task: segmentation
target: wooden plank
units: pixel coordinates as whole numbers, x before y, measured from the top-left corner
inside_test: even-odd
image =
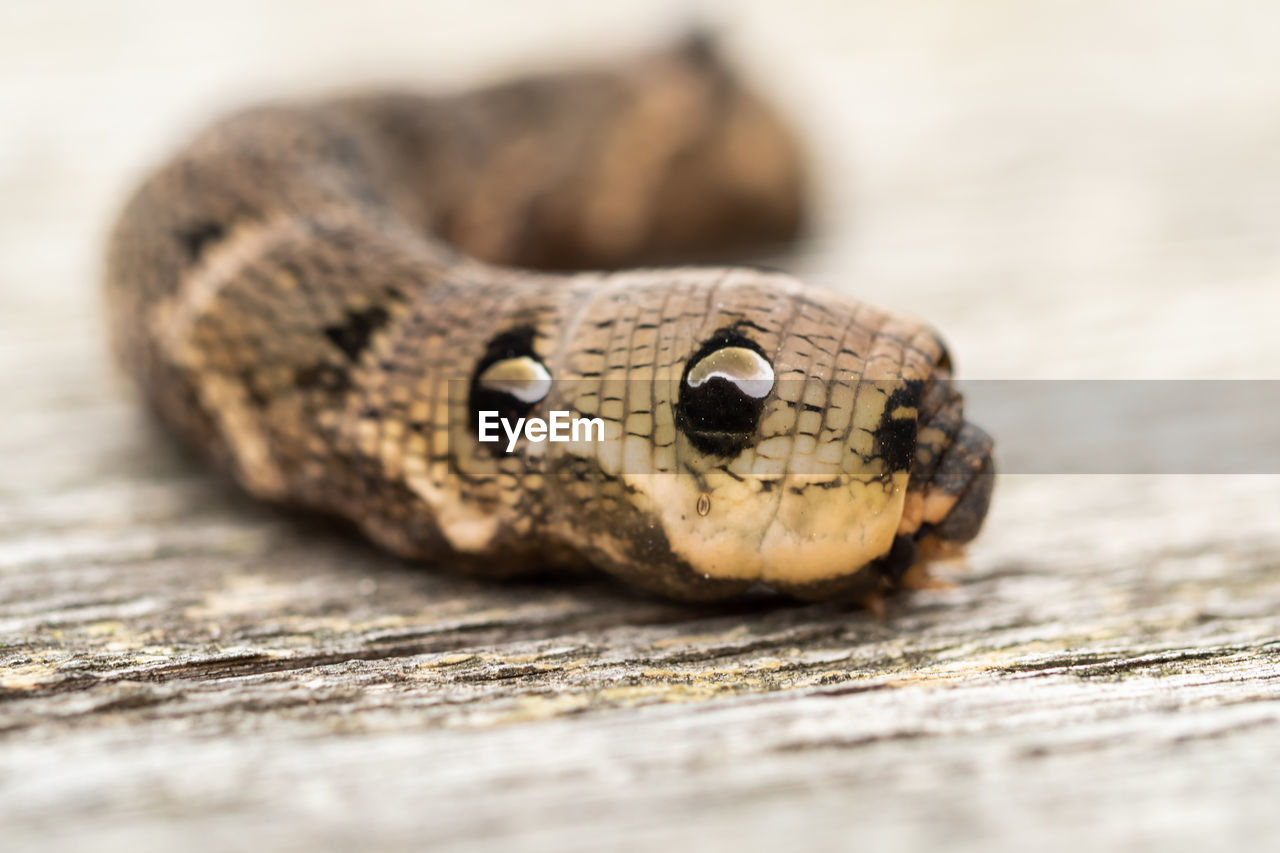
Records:
[[[325,523],[256,506],[185,458],[146,419],[106,363],[92,284],[101,230],[134,172],[217,106],[270,90],[288,93],[380,76],[461,81],[552,49],[661,29],[651,12],[565,4],[565,15],[508,16],[373,3],[219,4],[196,13],[162,4],[37,4],[5,11],[0,82],[0,305],[0,812],[4,849],[417,849],[436,842],[467,849],[847,846],[1016,850],[1267,848],[1280,831],[1273,800],[1280,743],[1280,477],[1003,476],[986,530],[952,588],[893,600],[883,623],[854,610],[757,598],[713,608],[670,605],[591,578],[497,586],[390,559]],[[825,202],[815,240],[787,264],[814,278],[935,320],[953,342],[962,372],[976,377],[1278,377],[1276,233],[1280,233],[1280,83],[1271,54],[1280,12],[1272,5],[1124,1],[1072,4],[992,2],[942,10],[926,3],[762,6],[729,28],[730,44],[755,60],[814,140]]]

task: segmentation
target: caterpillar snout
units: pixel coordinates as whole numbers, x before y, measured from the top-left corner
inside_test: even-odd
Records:
[[[941,365],[921,401],[917,447],[908,488],[908,500],[899,532],[932,553],[947,554],[973,539],[980,530],[989,506],[994,484],[993,440],[985,431],[963,418],[963,398],[952,382],[948,371]]]

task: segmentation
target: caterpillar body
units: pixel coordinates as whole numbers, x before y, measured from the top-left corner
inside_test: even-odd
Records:
[[[803,157],[785,125],[731,73],[702,39],[611,67],[534,77],[460,95],[381,94],[251,109],[214,124],[153,173],[128,202],[110,238],[105,285],[115,351],[163,421],[255,496],[343,516],[393,553],[499,577],[560,567],[596,566],[646,590],[689,601],[723,598],[759,583],[802,598],[861,597],[898,584],[924,556],[971,540],[985,516],[993,480],[990,438],[964,419],[945,347],[929,327],[777,273],[734,267],[654,266],[793,237],[806,207]],[[601,423],[600,434],[560,441],[481,442],[481,416],[544,421],[558,412]]]

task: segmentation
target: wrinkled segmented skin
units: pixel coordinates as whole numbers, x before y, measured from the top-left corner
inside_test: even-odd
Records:
[[[106,283],[115,349],[161,416],[256,496],[343,515],[395,553],[497,575],[592,564],[649,590],[688,600],[732,596],[757,581],[802,597],[862,596],[897,583],[927,545],[960,544],[977,534],[993,481],[989,438],[964,421],[941,342],[928,327],[774,273],[735,268],[675,267],[601,273],[538,272],[665,262],[793,237],[802,213],[804,178],[800,154],[782,123],[730,75],[705,43],[697,41],[609,69],[534,78],[458,96],[379,95],[242,112],[212,127],[149,178],[123,211],[111,239]],[[561,409],[605,421],[605,441],[520,442],[514,452],[476,441],[473,393],[479,368],[513,354],[527,356],[555,380],[530,416]],[[689,362],[723,338],[762,356],[777,377],[743,446],[726,449],[694,434],[678,403]]]

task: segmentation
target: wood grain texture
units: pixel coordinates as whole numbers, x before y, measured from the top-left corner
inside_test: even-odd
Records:
[[[893,600],[886,621],[838,608],[751,600],[720,608],[688,608],[638,596],[601,580],[495,586],[394,561],[326,522],[280,514],[245,499],[171,447],[107,364],[96,297],[96,253],[113,206],[141,168],[214,111],[242,100],[381,78],[464,81],[564,50],[662,30],[654,12],[567,2],[558,16],[507,10],[501,26],[464,8],[421,9],[415,4],[216,4],[191,13],[154,2],[104,6],[61,2],[6,8],[0,52],[0,356],[0,847],[20,849],[417,849],[434,842],[462,849],[776,849],[795,845],[988,850],[1271,849],[1280,832],[1275,800],[1280,748],[1280,478],[1004,476],[987,527],[953,589]],[[947,334],[964,377],[1280,378],[1280,346],[1271,328],[1280,305],[1280,85],[1271,44],[1280,13],[1268,3],[991,3],[942,11],[922,3],[752,6],[727,33],[814,138],[826,202],[816,238],[787,269],[933,321]]]

